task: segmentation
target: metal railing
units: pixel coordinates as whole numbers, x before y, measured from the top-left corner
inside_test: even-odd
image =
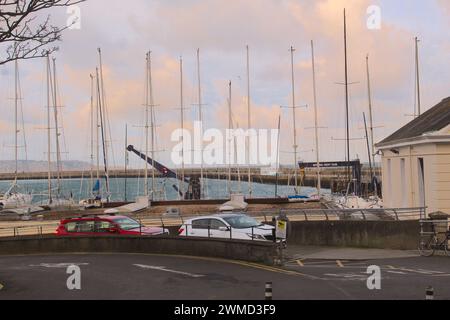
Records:
[[[421,219],[420,221],[419,219],[420,227],[420,234],[421,236],[432,235],[445,234],[449,232],[449,220],[445,220]]]
[[[291,221],[347,221],[351,220],[362,221],[428,221],[423,219],[425,216],[425,208],[417,207],[419,208],[398,208],[376,209],[269,209],[246,213],[260,222],[271,223],[275,216],[285,215]],[[54,234],[59,224],[57,222],[47,223],[18,225],[17,222],[10,226],[0,226],[0,237],[13,237],[33,235],[37,235]],[[212,213],[201,212],[187,216],[180,215],[176,216],[164,216],[148,218],[142,216],[132,217],[140,223],[140,234],[142,234],[142,227],[159,227],[164,228],[185,225],[185,221],[189,218],[201,216],[210,216]],[[214,229],[210,229],[208,233]]]
[[[276,210],[280,214],[284,214],[290,218],[293,217],[302,217],[304,221],[323,220],[377,220],[394,221],[415,220],[419,220],[425,217],[425,208],[421,207],[416,207],[414,208],[391,208],[369,209],[286,209]],[[265,213],[273,213],[271,210]]]
[[[39,235],[41,236],[45,234],[51,234],[55,233],[58,224],[53,223],[49,224],[41,224],[19,225],[7,227],[0,227],[0,237],[9,237],[30,236],[34,236]]]
[[[265,235],[259,238],[255,232],[255,228],[256,229],[260,228],[257,226],[252,226],[247,229],[251,229],[251,233],[246,234],[250,239],[238,238],[233,238],[233,228],[227,227],[223,227],[223,229],[219,228],[214,228],[209,225],[205,227],[199,228],[193,228],[193,224],[184,224],[180,227],[178,235],[181,236],[208,237],[206,238],[225,238],[223,234],[227,233],[228,234],[226,238],[231,240],[234,239],[258,241],[265,241],[263,240],[275,242],[282,239],[277,239],[275,233],[275,229],[272,230],[272,234],[269,236]],[[202,235],[197,232],[206,231],[204,230],[208,231],[206,235]],[[214,232],[222,232],[222,234],[214,234]],[[192,231],[195,230],[195,232]]]

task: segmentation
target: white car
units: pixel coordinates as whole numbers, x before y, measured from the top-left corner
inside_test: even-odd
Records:
[[[263,224],[251,217],[247,215],[239,213],[230,213],[228,214],[220,214],[193,218],[185,221],[178,231],[179,236],[205,237],[233,239],[269,241],[273,241],[273,234],[274,226]]]

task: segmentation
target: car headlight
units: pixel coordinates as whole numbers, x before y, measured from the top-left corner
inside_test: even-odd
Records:
[[[265,240],[264,236],[257,234],[247,233],[246,235],[253,239],[260,240]]]

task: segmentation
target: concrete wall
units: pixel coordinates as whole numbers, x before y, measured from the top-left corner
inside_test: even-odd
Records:
[[[196,238],[158,237],[109,236],[105,237],[64,237],[47,236],[43,237],[7,238],[0,240],[0,255],[30,254],[49,253],[76,253],[83,252],[87,253],[106,252],[110,253],[114,252],[167,254],[186,255],[221,258],[239,260],[263,263],[272,265],[278,253],[276,245],[272,243],[253,241],[227,240]]]
[[[418,221],[317,221],[293,221],[289,229],[288,240],[288,245],[312,245],[335,246],[375,248],[398,249],[417,249],[420,227]]]

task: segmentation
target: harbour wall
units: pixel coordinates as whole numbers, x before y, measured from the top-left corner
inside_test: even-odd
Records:
[[[168,236],[145,237],[137,236],[113,236],[79,237],[35,236],[15,238],[4,238],[0,240],[0,255],[52,254],[71,253],[131,253],[164,254],[210,257],[253,262],[274,265],[279,256],[278,246],[270,242],[235,240],[195,238],[191,237],[187,238]]]
[[[288,244],[303,245],[331,246],[346,247],[374,248],[387,249],[414,250],[417,249],[420,231],[419,221],[295,221],[290,223],[288,234]]]

